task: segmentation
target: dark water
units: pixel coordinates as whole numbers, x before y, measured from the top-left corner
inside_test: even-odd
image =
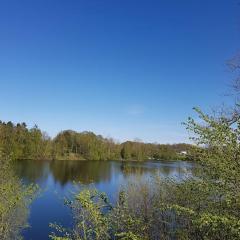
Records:
[[[64,204],[64,197],[68,197],[72,196],[72,192],[76,191],[76,183],[80,183],[85,186],[93,185],[98,189],[107,193],[111,201],[114,201],[121,186],[133,179],[145,179],[149,178],[155,173],[159,174],[163,177],[172,177],[180,180],[190,174],[192,170],[193,164],[187,162],[175,161],[155,161],[139,163],[137,162],[130,162],[123,164],[121,162],[113,161],[54,161],[50,162],[46,161],[19,161],[16,166],[16,173],[25,183],[36,183],[41,187],[41,192],[31,205],[29,222],[31,227],[24,231],[24,239],[40,240],[47,239],[50,232],[49,223],[58,222],[65,226],[71,226],[72,222],[70,211]]]

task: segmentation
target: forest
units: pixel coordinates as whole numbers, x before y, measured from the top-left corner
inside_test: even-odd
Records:
[[[81,133],[70,130],[60,132],[55,138],[51,139],[46,132],[40,130],[36,125],[29,129],[25,123],[19,123],[15,124],[10,121],[8,122],[4,122],[0,121],[0,147],[1,151],[4,155],[11,156],[12,159],[49,160],[135,160],[139,161],[150,160],[169,160],[186,159],[189,157],[185,154],[189,152],[194,148],[192,145],[183,143],[179,144],[166,144],[146,143],[134,141],[129,141],[122,143],[118,143],[111,139],[105,138],[101,135],[97,135],[92,132],[81,132]]]

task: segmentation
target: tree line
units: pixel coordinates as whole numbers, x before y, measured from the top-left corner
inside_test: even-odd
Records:
[[[70,130],[66,130],[59,133],[55,138],[51,139],[48,134],[40,129],[36,125],[29,129],[25,123],[19,123],[15,124],[11,122],[4,122],[0,121],[0,150],[7,156],[11,156],[12,159],[53,160],[135,160],[140,161],[153,159],[157,160],[158,159],[173,160],[187,158],[180,152],[189,152],[194,147],[191,145],[182,143],[180,144],[160,144],[146,143],[135,141],[129,141],[122,143],[118,143],[110,138],[105,138],[101,135],[97,135],[92,132],[78,132]]]

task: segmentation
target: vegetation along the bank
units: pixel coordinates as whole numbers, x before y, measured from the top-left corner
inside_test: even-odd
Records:
[[[168,160],[187,159],[187,153],[192,150],[192,146],[188,144],[175,144],[171,145],[167,144],[160,144],[146,143],[134,141],[128,141],[120,144],[111,139],[105,138],[100,135],[97,135],[91,132],[81,132],[81,133],[70,130],[60,132],[55,138],[51,139],[46,133],[42,131],[36,126],[29,129],[25,123],[19,123],[15,125],[11,122],[0,122],[0,148],[3,153],[13,159],[52,160],[136,160],[140,161],[145,160],[161,159]]]
[[[12,166],[14,163],[10,158],[6,156],[0,151],[0,239],[3,240],[18,239],[22,239],[21,236],[22,230],[28,227],[28,223],[29,205],[33,199],[35,195],[37,190],[37,186],[31,184],[29,185],[24,185],[18,177],[14,173]]]

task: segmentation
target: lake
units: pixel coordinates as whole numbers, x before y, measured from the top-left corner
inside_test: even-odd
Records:
[[[49,223],[57,222],[65,226],[72,226],[71,212],[64,204],[64,197],[71,197],[73,192],[77,191],[77,186],[81,185],[88,186],[94,186],[98,189],[107,193],[113,203],[116,199],[119,188],[133,179],[144,180],[150,178],[154,174],[158,174],[163,177],[171,177],[180,181],[184,178],[192,173],[193,164],[189,162],[177,161],[159,161],[137,162],[127,162],[123,164],[119,161],[36,161],[22,160],[17,162],[15,169],[17,175],[26,183],[35,183],[40,186],[41,191],[31,205],[29,220],[30,227],[23,231],[24,240],[40,240],[47,239],[50,232]]]

